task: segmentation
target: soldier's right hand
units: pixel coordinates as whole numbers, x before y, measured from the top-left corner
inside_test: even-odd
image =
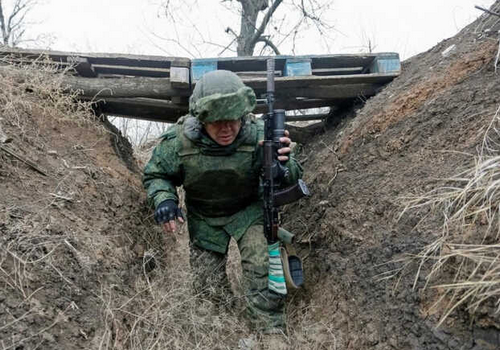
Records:
[[[162,224],[164,231],[168,233],[171,232],[176,232],[177,229],[176,220],[179,220],[179,222],[184,223],[184,219],[182,211],[174,200],[165,200],[159,204],[155,211],[154,215],[155,219],[158,224]]]

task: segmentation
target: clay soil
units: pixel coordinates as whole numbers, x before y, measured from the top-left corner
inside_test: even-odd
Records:
[[[438,213],[411,211],[400,216],[407,201],[446,183],[443,179],[447,179],[472,166],[486,128],[496,114],[500,101],[498,75],[495,71],[495,59],[498,47],[496,34],[492,37],[487,33],[498,33],[497,18],[485,17],[470,25],[452,38],[443,41],[427,52],[418,55],[403,63],[403,73],[380,93],[358,109],[350,112],[340,125],[308,145],[301,156],[306,169],[315,169],[306,173],[305,179],[314,194],[312,198],[287,210],[286,226],[294,232],[303,232],[301,250],[305,254],[311,280],[300,302],[309,302],[315,305],[312,317],[328,323],[336,335],[337,349],[500,349],[500,317],[487,307],[472,316],[464,305],[456,309],[439,328],[435,326],[443,315],[446,302],[435,304],[441,292],[428,286],[424,288],[427,265],[421,266],[421,273],[417,276],[418,264],[405,264],[409,255],[419,253],[424,246],[436,240],[441,232],[442,219]],[[443,271],[443,282],[454,271]]]
[[[500,26],[494,16],[485,16],[430,50],[403,63],[402,75],[369,100],[347,111],[340,123],[304,146],[298,156],[306,169],[305,177],[313,196],[283,209],[284,226],[298,235],[297,249],[304,258],[307,283],[302,290],[292,293],[287,305],[291,349],[398,349],[500,349],[500,318],[488,304],[473,315],[464,306],[455,309],[440,327],[435,327],[443,314],[443,307],[431,307],[441,294],[439,290],[424,287],[426,264],[417,276],[418,263],[403,263],[409,254],[415,254],[439,236],[440,222],[439,214],[412,210],[401,216],[406,198],[425,193],[472,164],[486,129],[500,105],[500,88],[494,66]],[[185,235],[177,240],[163,236],[152,220],[141,184],[141,162],[133,158],[130,145],[112,127],[97,120],[84,121],[69,118],[70,110],[38,103],[42,96],[24,88],[19,108],[0,108],[0,142],[7,137],[0,154],[0,349],[238,349],[238,339],[250,334],[240,314],[242,302],[229,311],[220,310],[191,294]],[[145,260],[146,252],[157,256],[154,267]],[[231,279],[238,290],[238,277],[235,271]],[[500,10],[498,1],[492,9]]]

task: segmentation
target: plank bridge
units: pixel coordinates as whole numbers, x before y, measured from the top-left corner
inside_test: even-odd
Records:
[[[95,101],[99,111],[104,114],[147,120],[173,123],[188,111],[188,99],[197,81],[205,73],[212,70],[223,69],[232,71],[239,75],[246,85],[254,89],[258,102],[254,113],[262,113],[266,111],[265,101],[267,56],[196,59],[143,55],[82,53],[0,48],[0,61],[23,64],[35,61],[66,71],[65,86],[69,89],[77,89],[81,92],[79,99]],[[374,95],[384,86],[400,74],[401,66],[398,53],[370,53],[363,54],[310,55],[306,56],[275,56],[275,108],[281,108],[288,111],[321,107],[334,107],[360,98],[365,99]],[[326,115],[312,114],[288,116],[287,121],[312,120],[324,119]]]

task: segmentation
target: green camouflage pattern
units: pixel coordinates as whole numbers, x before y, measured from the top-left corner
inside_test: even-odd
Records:
[[[219,93],[199,99],[193,106],[191,109],[191,113],[203,123],[209,123],[221,120],[237,120],[250,112],[252,112],[256,104],[256,96],[252,89],[248,87],[243,87],[236,92],[227,94],[221,94]]]
[[[263,234],[263,225],[252,225],[241,238],[237,243],[239,248],[247,301],[247,316],[253,328],[258,331],[264,331],[277,328],[284,328],[285,323],[284,302],[284,296],[278,294],[273,292],[268,289],[269,258],[267,241]]]
[[[186,206],[200,215],[208,217],[217,217],[233,215],[258,200],[259,178],[261,167],[258,161],[258,150],[255,146],[258,141],[259,133],[263,132],[254,118],[245,118],[242,130],[230,147],[220,147],[209,138],[207,139],[188,133],[179,134],[180,141],[184,144],[179,154],[184,170],[183,186],[186,192]],[[186,128],[192,126],[190,122],[197,122],[196,118],[186,119]],[[213,147],[204,147],[203,141],[211,141]],[[225,154],[217,154],[224,149]]]
[[[164,200],[171,199],[178,202],[176,187],[183,185],[186,193],[186,202],[188,225],[191,241],[199,247],[225,254],[231,237],[238,240],[251,225],[263,222],[261,195],[261,189],[259,185],[260,169],[262,165],[262,153],[258,141],[263,139],[263,122],[250,115],[245,118],[242,129],[231,146],[219,146],[200,127],[195,117],[182,118],[177,125],[165,134],[153,154],[144,171],[143,181],[150,204],[156,207]],[[287,186],[293,184],[301,177],[302,170],[295,158],[291,157],[286,165],[290,170],[289,182],[283,185]]]
[[[208,250],[202,249],[193,244],[190,244],[190,264],[193,274],[193,286],[195,295],[229,309],[234,305],[234,297],[226,271],[227,255]]]
[[[242,81],[235,73],[225,70],[217,70],[204,74],[196,84],[189,101],[190,110],[190,114],[196,117],[203,123],[208,123],[223,120],[238,120],[254,110],[256,103],[256,97],[254,91],[250,88],[245,86]]]
[[[284,326],[284,308],[283,297],[268,290],[269,253],[263,231],[262,189],[260,183],[263,152],[258,143],[264,138],[263,121],[251,115],[245,116],[242,121],[242,127],[234,142],[227,146],[220,146],[207,135],[199,119],[189,115],[180,119],[178,123],[163,135],[144,170],[143,181],[149,203],[156,208],[163,200],[172,199],[178,203],[177,187],[184,186],[186,199],[187,219],[191,245],[191,263],[196,274],[195,289],[207,292],[212,295],[229,295],[230,291],[225,270],[226,256],[231,236],[237,241],[240,252],[247,300],[247,313],[252,324],[258,331]],[[290,170],[290,176],[284,187],[294,184],[302,176],[302,168],[291,155],[286,165]]]
[[[284,297],[267,289],[268,281],[269,259],[267,241],[263,235],[263,225],[252,225],[237,242],[240,253],[243,276],[243,286],[247,303],[246,314],[253,328],[258,331],[265,331],[270,329],[283,328],[285,323],[284,304]],[[227,255],[207,250],[191,245],[190,250],[190,258],[191,266],[194,272],[194,289],[196,294],[228,309],[234,305],[234,296],[231,289],[226,271]]]

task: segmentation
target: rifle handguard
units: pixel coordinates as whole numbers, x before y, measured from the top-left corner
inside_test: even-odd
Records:
[[[275,207],[277,207],[291,203],[296,201],[305,196],[309,196],[310,193],[305,183],[302,179],[299,179],[297,183],[294,185],[274,193],[274,200],[273,202]]]

